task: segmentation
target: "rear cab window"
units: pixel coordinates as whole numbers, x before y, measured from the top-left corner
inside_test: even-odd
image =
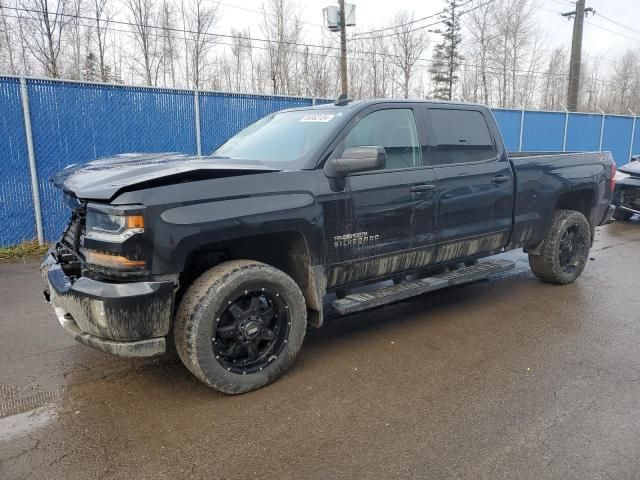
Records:
[[[429,108],[428,113],[435,138],[435,144],[432,149],[433,154],[430,159],[433,165],[442,165],[493,160],[497,158],[497,151],[485,117],[480,111],[474,110],[438,108]]]

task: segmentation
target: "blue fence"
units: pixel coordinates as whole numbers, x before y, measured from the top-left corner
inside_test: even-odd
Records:
[[[0,182],[0,246],[10,245],[36,237],[36,229],[22,93],[28,98],[33,146],[42,212],[44,240],[52,241],[58,237],[69,217],[59,194],[47,180],[55,173],[71,163],[81,163],[118,153],[175,151],[194,154],[197,150],[196,109],[199,114],[200,146],[203,153],[209,153],[243,127],[271,112],[290,107],[311,105],[316,102],[309,98],[253,95],[213,92],[200,92],[196,95],[193,91],[69,82],[40,79],[27,79],[22,92],[20,79],[0,76],[0,158],[4,167]],[[495,115],[509,150],[559,150],[578,151],[611,150],[618,165],[628,162],[629,152],[640,153],[640,137],[634,117],[592,114],[494,109]]]

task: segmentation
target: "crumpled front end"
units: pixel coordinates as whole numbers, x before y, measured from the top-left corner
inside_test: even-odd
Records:
[[[40,267],[42,275],[48,287],[45,291],[45,297],[51,304],[62,327],[79,342],[112,354],[127,357],[149,357],[163,354],[166,349],[166,337],[170,329],[177,278],[165,277],[159,279],[149,276],[139,281],[118,281],[98,277],[87,266],[79,250],[84,230],[84,217],[81,211],[75,211],[74,216],[61,240],[49,250]]]
[[[617,208],[631,213],[640,214],[640,176],[633,176],[627,175],[626,177],[617,179],[616,182],[616,186],[614,194],[613,203]]]

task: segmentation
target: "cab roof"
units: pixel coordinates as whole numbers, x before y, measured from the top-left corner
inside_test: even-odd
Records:
[[[378,98],[380,99],[351,100],[346,103],[338,105],[332,102],[322,103],[306,107],[295,107],[287,109],[284,111],[303,110],[342,110],[355,108],[360,109],[370,106],[370,105],[407,103],[416,104],[414,103],[460,106],[468,106],[488,108],[486,105],[476,103],[448,101],[433,99],[406,99],[384,98]]]

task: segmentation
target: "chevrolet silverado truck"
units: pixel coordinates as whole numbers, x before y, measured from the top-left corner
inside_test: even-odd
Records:
[[[354,102],[341,98],[335,104],[291,109],[271,114],[241,131],[208,156],[196,157],[179,154],[127,154],[66,168],[52,180],[62,190],[72,213],[64,234],[44,258],[41,269],[48,284],[45,294],[63,328],[81,343],[119,356],[142,357],[162,355],[173,342],[183,364],[202,382],[224,393],[236,394],[262,387],[280,377],[294,361],[309,326],[320,328],[327,317],[351,314],[450,286],[480,280],[515,266],[505,259],[477,260],[517,248],[527,251],[532,272],[543,281],[559,284],[572,283],[585,268],[596,227],[609,219],[616,167],[609,152],[508,154],[491,111],[486,106],[426,101],[371,100]]]

